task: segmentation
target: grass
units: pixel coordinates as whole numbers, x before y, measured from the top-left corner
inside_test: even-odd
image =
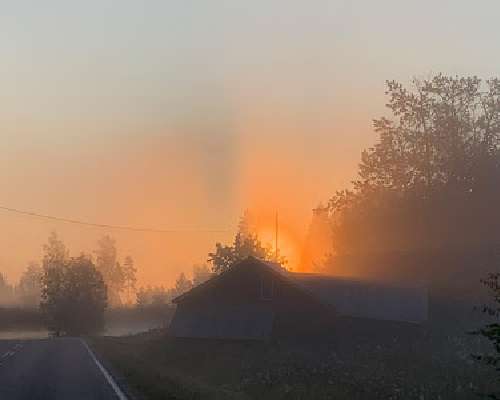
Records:
[[[0,307],[0,330],[17,329],[44,329],[44,323],[42,315],[38,309],[36,308],[8,307]]]
[[[132,392],[140,399],[247,399],[244,395],[210,385],[183,371],[179,364],[178,353],[174,355],[171,340],[167,339],[161,330],[155,330],[148,333],[125,337],[96,337],[89,339],[90,343],[100,356],[110,363],[128,383]]]
[[[494,391],[496,382],[491,371],[476,363],[468,356],[475,349],[474,338],[467,336],[433,336],[424,331],[408,340],[406,332],[396,335],[371,335],[371,328],[356,337],[350,327],[332,337],[313,340],[270,342],[253,342],[175,339],[168,337],[162,330],[123,338],[101,337],[91,339],[95,350],[113,365],[142,399],[274,399],[441,399],[477,399],[477,393]]]

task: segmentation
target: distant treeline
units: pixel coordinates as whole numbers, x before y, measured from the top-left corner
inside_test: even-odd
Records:
[[[97,243],[97,249],[92,253],[85,256],[93,262],[96,268],[102,276],[107,289],[107,299],[110,306],[135,303],[136,279],[137,269],[132,258],[128,255],[120,263],[115,240],[111,236],[104,235]],[[30,262],[24,270],[18,283],[10,283],[4,275],[0,272],[0,304],[33,308],[39,307],[43,295],[44,277],[48,261],[47,257],[51,250],[58,248],[66,258],[70,258],[65,245],[55,232],[52,232],[47,242],[44,246],[44,258],[38,262]]]
[[[4,275],[0,271],[0,305],[13,305],[31,308],[35,308],[39,305],[41,293],[41,268],[37,263],[31,262],[24,271],[17,285],[10,283]]]

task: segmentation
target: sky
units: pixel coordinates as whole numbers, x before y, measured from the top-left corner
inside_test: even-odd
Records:
[[[264,240],[271,240],[275,211],[279,211],[283,251],[287,252],[292,265],[296,262],[313,208],[354,179],[361,151],[377,140],[371,128],[372,119],[385,114],[384,81],[392,78],[407,84],[413,77],[424,78],[438,72],[485,77],[499,76],[499,1],[340,1],[332,0],[176,1],[91,0],[85,1],[0,1],[0,89],[0,205],[96,223],[180,230],[171,234],[135,233],[64,224],[0,212],[0,270],[14,283],[29,261],[41,258],[42,246],[51,231],[56,230],[74,254],[92,251],[98,238],[107,233],[115,237],[121,258],[131,253],[140,269],[140,284],[170,284],[180,271],[190,271],[193,263],[202,263],[216,241],[230,241],[242,210],[249,208],[256,214]]]

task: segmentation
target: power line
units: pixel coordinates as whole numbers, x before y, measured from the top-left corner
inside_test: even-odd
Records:
[[[0,206],[0,210],[32,217],[47,219],[67,223],[89,226],[93,227],[140,232],[165,233],[191,233],[195,232],[210,233],[225,233],[230,230],[216,229],[160,229],[140,227],[127,226],[107,224],[94,223],[76,219],[72,219],[37,213],[4,206]]]

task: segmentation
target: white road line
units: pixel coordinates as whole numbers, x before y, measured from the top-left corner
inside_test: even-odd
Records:
[[[9,350],[0,357],[0,365],[2,365],[4,361],[5,361],[11,357],[15,355],[16,351],[10,350]]]
[[[109,373],[102,365],[96,357],[88,345],[85,341],[86,340],[81,339],[82,344],[85,346],[89,354],[110,385],[113,389],[115,393],[120,400],[128,400],[126,396],[116,383],[113,378]]]

